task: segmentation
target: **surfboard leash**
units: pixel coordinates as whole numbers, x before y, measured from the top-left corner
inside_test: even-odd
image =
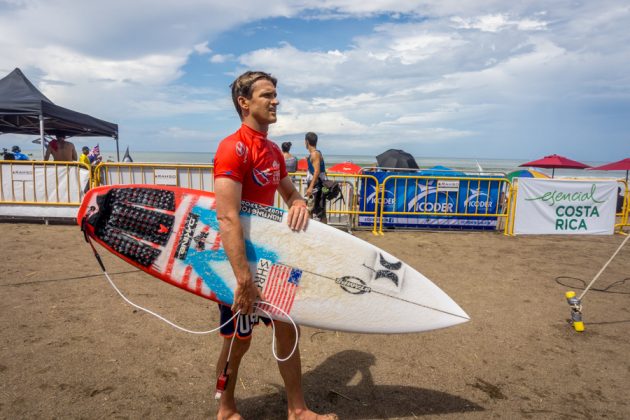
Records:
[[[255,302],[254,305],[268,316],[271,321],[273,333],[272,344],[272,353],[275,359],[279,362],[283,362],[291,358],[296,351],[299,341],[299,331],[297,325],[289,314],[281,308],[269,302]],[[123,294],[110,277],[101,258],[92,241],[85,226],[87,221],[87,214],[83,219],[81,225],[81,229],[84,234],[85,241],[89,244],[98,263],[102,270],[104,275],[112,287],[124,301],[130,305],[159,319],[171,326],[181,331],[197,335],[206,335],[217,331],[230,323],[236,318],[242,316],[240,310],[236,311],[232,317],[218,327],[207,331],[196,331],[188,329],[178,325],[157,313],[152,311],[133,302]],[[286,358],[281,358],[277,355],[276,350],[275,323],[269,312],[259,305],[264,305],[280,312],[289,320],[293,327],[295,332],[295,337],[293,349]],[[229,379],[227,372],[236,330],[232,337],[228,354],[227,362],[222,375],[220,375],[217,381],[217,393],[214,398],[220,398],[220,395],[226,387]]]
[[[591,287],[613,260],[628,241],[630,238],[629,234],[622,242],[612,255],[581,293],[579,297],[576,297],[576,293],[573,291],[568,291],[565,293],[565,297],[570,308],[571,314],[571,318],[570,323],[576,332],[584,332],[584,324],[582,318],[582,301],[587,292],[591,289]]]

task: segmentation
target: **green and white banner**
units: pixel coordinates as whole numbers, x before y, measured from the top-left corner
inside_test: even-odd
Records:
[[[613,234],[615,221],[617,181],[564,180],[525,178],[519,178],[514,229],[514,234]]]

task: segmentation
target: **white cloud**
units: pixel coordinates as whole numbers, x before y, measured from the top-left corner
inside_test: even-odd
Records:
[[[206,42],[199,43],[193,46],[193,49],[197,54],[204,55],[211,53],[212,51],[208,46],[208,41],[204,41]]]
[[[451,20],[454,24],[454,27],[460,29],[477,29],[484,32],[499,32],[507,29],[511,27],[526,31],[544,30],[547,26],[547,22],[531,18],[527,18],[515,20],[510,19],[507,14],[496,14],[492,15],[486,15],[470,18],[465,18],[458,16],[452,17]]]
[[[240,56],[239,60],[242,65],[249,68],[264,68],[282,79],[282,86],[288,86],[296,91],[303,91],[318,86],[325,86],[333,82],[334,75],[338,73],[338,68],[346,62],[347,58],[342,52],[335,50],[320,52],[301,51],[286,42],[281,47],[260,49]]]
[[[232,54],[215,54],[208,60],[212,63],[224,63],[228,61],[233,61],[236,57]]]
[[[159,131],[160,137],[171,140],[183,140],[181,139],[190,140],[207,141],[209,136],[207,131],[199,130],[193,130],[181,127],[172,126],[165,129]]]

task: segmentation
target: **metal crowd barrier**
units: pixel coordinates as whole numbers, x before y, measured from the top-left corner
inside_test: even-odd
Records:
[[[334,226],[343,227],[349,231],[360,228],[358,221],[359,216],[368,216],[368,225],[364,228],[371,229],[373,234],[383,233],[383,217],[389,215],[438,216],[446,217],[477,216],[495,218],[500,222],[507,217],[507,204],[513,195],[510,182],[504,178],[482,177],[469,178],[465,177],[396,175],[387,177],[381,184],[374,175],[352,174],[328,174],[328,178],[339,182],[342,188],[343,199],[327,204],[328,223]],[[422,183],[426,183],[439,180],[458,181],[468,186],[468,190],[480,187],[486,181],[500,183],[494,199],[497,204],[497,211],[491,211],[477,195],[474,211],[456,208],[454,212],[441,210],[431,211],[408,211],[400,212],[384,211],[384,196],[386,183],[394,182],[396,188],[414,183],[416,191]],[[170,185],[209,191],[214,191],[213,172],[213,165],[206,164],[118,163],[101,163],[94,170],[94,185],[125,184],[143,184]],[[359,204],[368,202],[368,188],[360,188],[368,182],[374,185],[377,192],[377,203],[372,210],[361,210]],[[300,194],[304,194],[307,188],[306,174],[302,173],[289,174]],[[286,205],[277,193],[273,203],[278,207],[286,210]],[[459,192],[446,192],[454,195],[457,201],[459,197]],[[491,194],[489,190],[484,192],[486,196]],[[432,206],[424,204],[425,209]]]
[[[213,165],[209,164],[176,164],[154,163],[101,163],[95,167],[95,186],[101,185],[124,184],[146,184],[175,186],[208,191],[214,191],[213,169]]]
[[[0,204],[43,205],[75,206],[81,204],[81,200],[91,181],[91,175],[87,166],[78,162],[14,161],[0,161],[1,168],[0,175]],[[86,170],[82,175],[80,169]]]
[[[495,177],[469,177],[392,175],[385,178],[379,187],[380,197],[379,228],[378,233],[383,235],[384,218],[389,215],[406,216],[431,216],[435,221],[435,216],[446,218],[468,217],[497,218],[497,227],[499,220],[506,219],[511,182],[507,179]],[[400,208],[401,204],[404,210],[385,210],[385,195],[386,191],[398,200],[402,195],[404,203],[396,203]],[[434,182],[436,186],[432,193],[419,194],[419,191],[429,191],[429,182]],[[463,192],[466,198],[464,202],[469,204],[460,206],[460,196]],[[497,184],[495,193],[491,192],[493,183]],[[439,201],[440,193],[444,199],[444,204]],[[388,183],[393,183],[393,189],[388,187]],[[457,181],[457,188],[450,184]],[[440,191],[440,182],[443,182],[444,186]],[[470,199],[475,199],[474,204],[471,206]],[[475,212],[470,211],[468,207],[473,207]],[[466,186],[462,193],[461,185]],[[482,183],[487,184],[484,191]],[[429,195],[433,195],[433,199],[429,199]],[[486,199],[480,199],[483,194]],[[411,205],[414,210],[408,210]],[[413,193],[409,194],[410,188]]]
[[[615,228],[618,228],[618,233],[627,234],[623,230],[624,227],[630,227],[630,220],[629,222],[630,214],[630,189],[627,181],[619,179],[618,183],[622,184],[622,188],[624,192],[623,204],[620,212],[615,214],[618,219],[619,217],[619,223],[615,224]]]
[[[70,218],[74,217],[85,193],[89,189],[92,182],[90,168],[81,162],[16,161],[0,161],[0,216],[17,217],[56,218]]]
[[[214,191],[213,170],[213,164],[173,164],[151,163],[109,163],[100,164],[94,168],[94,186],[118,184],[144,184],[169,185],[209,191]],[[378,184],[376,178],[372,176],[359,175],[329,174],[328,178],[339,182],[342,188],[343,199],[327,203],[328,224],[343,227],[349,231],[357,227],[356,219],[358,215],[374,215],[373,233],[376,233],[376,211],[360,211],[358,207],[357,188],[360,180],[369,178]],[[297,189],[301,194],[305,193],[307,186],[304,173],[289,173]],[[280,195],[276,194],[274,202],[277,207],[287,209]]]
[[[349,232],[358,228],[357,223],[357,217],[361,215],[373,216],[374,222],[372,232],[376,235],[377,208],[370,211],[363,211],[359,209],[359,198],[357,192],[359,189],[360,182],[365,182],[369,179],[374,181],[378,186],[378,179],[371,175],[353,174],[332,174],[327,174],[328,179],[336,181],[340,184],[343,198],[331,202],[327,202],[327,207],[326,211],[328,224],[334,226],[343,227]],[[308,186],[305,173],[291,173],[289,175],[300,194],[304,195]],[[286,206],[279,194],[276,194],[275,205],[280,208],[286,209]]]

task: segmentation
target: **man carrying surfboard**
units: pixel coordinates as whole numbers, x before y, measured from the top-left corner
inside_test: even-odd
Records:
[[[237,281],[232,308],[220,304],[221,324],[227,322],[239,309],[243,316],[221,329],[224,341],[217,365],[217,377],[221,376],[229,356],[228,382],[220,398],[217,419],[240,419],[234,396],[235,385],[240,361],[250,346],[252,327],[259,322],[254,312],[254,303],[263,299],[256,285],[247,259],[245,242],[239,214],[242,199],[271,206],[277,189],[289,208],[288,217],[288,228],[297,231],[304,230],[308,224],[309,215],[305,202],[288,177],[283,156],[278,146],[266,138],[269,126],[277,121],[277,108],[279,104],[276,89],[277,80],[267,73],[248,71],[237,78],[231,85],[233,101],[242,123],[240,129],[220,142],[214,160],[216,211],[223,246]],[[301,382],[301,360],[298,348],[287,361],[277,363],[287,391],[288,419],[333,419],[334,415],[320,416],[308,409],[305,402]],[[285,357],[292,351],[295,338],[293,327],[289,324],[277,321],[275,331],[280,358]],[[230,340],[235,333],[239,340]]]

